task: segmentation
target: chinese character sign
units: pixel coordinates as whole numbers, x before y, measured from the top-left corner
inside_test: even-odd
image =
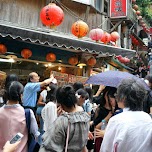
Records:
[[[125,18],[127,15],[127,0],[110,0],[110,18]]]

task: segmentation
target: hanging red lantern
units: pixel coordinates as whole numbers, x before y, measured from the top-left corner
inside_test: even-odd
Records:
[[[4,44],[0,44],[0,54],[5,54],[7,52],[7,48]]]
[[[25,59],[27,59],[31,57],[32,55],[32,51],[28,49],[23,49],[21,52],[21,56]]]
[[[136,14],[139,15],[142,13],[140,11],[136,11]]]
[[[68,61],[68,63],[74,66],[74,65],[78,64],[78,58],[74,56],[72,57],[70,57]]]
[[[109,43],[111,39],[111,35],[108,33],[106,31],[101,39],[102,43],[103,41],[105,45],[106,44]]]
[[[126,57],[124,57],[124,63],[129,63],[130,61],[131,60]]]
[[[138,20],[142,20],[142,16],[140,16],[139,15]]]
[[[46,56],[46,60],[49,62],[54,62],[56,59],[56,55],[53,53],[48,53]]]
[[[89,28],[87,24],[81,20],[80,20],[76,22],[72,25],[71,30],[72,34],[78,37],[79,38],[81,38],[87,35],[89,31]]]
[[[64,14],[62,9],[54,3],[50,3],[50,4],[46,6],[43,8],[42,9],[40,13],[40,18],[42,23],[47,26],[50,26],[51,28],[57,26],[61,24],[64,18]]]
[[[119,33],[117,32],[112,32],[111,35],[111,41],[115,42],[116,41],[120,38]]]
[[[92,29],[89,34],[89,36],[92,40],[99,41],[101,38],[102,40],[103,34],[104,36],[104,31],[102,29],[96,28],[97,29]]]
[[[143,28],[147,26],[146,25],[145,23],[143,24],[142,25]]]
[[[91,66],[92,68],[96,63],[96,59],[93,57],[91,57],[91,58],[87,60],[87,65]]]
[[[134,5],[133,7],[137,12],[138,8],[138,5]]]

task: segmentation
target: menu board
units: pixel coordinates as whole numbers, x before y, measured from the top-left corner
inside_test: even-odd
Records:
[[[127,0],[110,0],[110,18],[126,18],[127,14]]]
[[[57,79],[58,85],[58,86],[62,86],[66,84],[72,84],[76,82],[82,82],[84,84],[88,78],[88,77],[77,76],[69,74],[57,72],[55,71],[51,71],[50,75],[51,74],[53,74],[56,79]]]
[[[89,77],[76,76],[76,82],[82,82],[84,84],[88,78]]]

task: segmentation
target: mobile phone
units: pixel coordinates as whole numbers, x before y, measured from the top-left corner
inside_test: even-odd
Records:
[[[24,135],[20,133],[18,133],[10,140],[10,144],[16,143],[16,142],[21,140]]]

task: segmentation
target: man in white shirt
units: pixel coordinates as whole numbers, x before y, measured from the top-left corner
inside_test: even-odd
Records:
[[[123,108],[123,112],[113,117],[109,120],[103,140],[100,150],[100,152],[151,152],[152,150],[152,120],[150,116],[146,113],[142,111],[143,103],[145,96],[145,92],[144,88],[140,83],[133,79],[126,79],[122,81],[117,90],[116,99],[120,108]]]

